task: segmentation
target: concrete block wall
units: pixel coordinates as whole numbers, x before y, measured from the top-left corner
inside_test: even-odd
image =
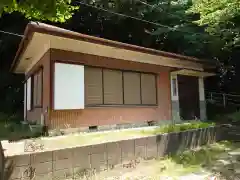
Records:
[[[112,169],[117,165],[128,166],[131,161],[139,159],[148,159],[160,157],[190,148],[193,148],[205,144],[221,140],[220,132],[220,128],[216,127],[209,128],[176,133],[172,133],[154,136],[142,137],[143,138],[124,140],[115,142],[111,142],[86,146],[43,152],[22,155],[6,157],[5,162],[5,180],[51,180],[80,179],[85,176],[90,176],[100,171],[107,171]]]

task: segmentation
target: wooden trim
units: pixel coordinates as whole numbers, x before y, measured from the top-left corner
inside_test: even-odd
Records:
[[[158,105],[159,101],[158,103],[158,99],[159,93],[158,95],[159,91],[158,84],[159,76],[161,75],[157,74],[159,75],[155,75],[155,81],[156,95],[156,102]],[[171,89],[169,90],[171,91]],[[170,86],[170,88],[171,88],[171,87]],[[172,92],[170,92],[170,93],[171,93]]]
[[[168,72],[176,68],[158,65],[139,62],[130,61],[113,58],[105,57],[94,55],[86,54],[78,52],[74,52],[63,50],[50,48],[51,53],[51,57],[53,61],[56,61],[61,63],[74,64],[84,65],[93,67],[97,67],[113,69],[119,70],[132,71],[133,68],[134,70],[134,71],[138,71],[147,73],[151,73]]]
[[[42,64],[39,68],[34,71],[31,75],[31,82],[32,80],[31,85],[32,90],[31,93],[31,110],[35,109],[36,108],[42,108],[43,106],[43,67]],[[35,105],[34,103],[35,95],[34,97],[35,89],[35,84],[34,77],[40,72],[41,74],[41,96],[40,105]]]
[[[53,110],[54,108],[54,88],[55,76],[54,78],[55,70],[55,61],[50,61],[50,86],[51,84],[50,89],[51,87],[50,92],[51,97],[50,100],[50,110]]]
[[[116,69],[96,67],[94,66],[84,66],[86,67],[97,68],[102,70],[102,86],[103,100],[103,104],[98,104],[84,105],[87,107],[117,107],[121,106],[125,107],[132,106],[140,107],[145,106],[157,106],[158,104],[158,99],[156,99],[156,104],[142,104],[142,101],[140,97],[140,103],[141,104],[125,104],[124,99],[124,89],[123,90],[123,97],[122,95],[123,100],[123,104],[105,104],[104,99],[104,83],[103,70],[106,69],[112,70],[116,70]],[[54,69],[55,63],[59,63],[72,64],[70,63],[64,62],[56,60],[52,60],[54,61],[51,61],[51,69],[50,86],[51,96],[50,105],[50,109],[53,110],[54,110],[54,78],[55,67]],[[131,70],[125,70],[119,69],[117,70],[122,72],[122,87],[124,88],[124,76],[124,72],[130,72],[139,73],[140,77],[142,73],[143,74],[151,74],[155,76],[156,88],[156,98],[158,98],[157,92],[158,94],[157,78],[157,74],[153,73],[148,73]],[[140,85],[140,95],[141,97],[141,84]],[[140,83],[141,83],[141,79],[140,78]],[[77,65],[79,65],[78,63]]]
[[[34,108],[34,102],[33,104],[34,100],[34,75],[29,76],[31,77],[31,96],[30,94],[31,98],[31,103],[30,101],[31,105],[30,108],[31,106],[30,110],[31,112]]]
[[[104,104],[123,104],[123,98],[122,93],[123,95],[122,88],[122,83],[123,85],[122,78],[122,71],[118,70],[107,69],[103,69],[103,76],[104,80],[103,84],[104,92]],[[118,87],[120,88],[117,88]]]
[[[137,72],[124,72],[124,84],[125,104],[136,104],[141,105],[141,86],[140,79],[141,73]],[[131,79],[132,78],[134,79]]]
[[[140,73],[140,104],[142,104],[142,81],[141,83],[142,79],[142,73]]]
[[[104,93],[104,75],[103,68],[101,68],[102,82],[102,100],[103,104],[105,104]]]
[[[140,107],[158,107],[158,105],[154,104],[155,105],[151,104],[95,104],[93,105],[88,105],[84,107],[89,108],[94,108],[101,107],[99,108],[104,107],[114,107],[112,108],[117,107],[127,108],[130,107],[137,107],[135,108]]]
[[[103,81],[103,70],[99,68],[85,67],[84,66],[85,85],[84,89],[86,90],[85,95],[85,105],[96,103],[97,104],[102,104],[103,102]],[[94,86],[89,87],[89,84],[94,85]],[[93,98],[91,97],[93,97],[92,95],[97,96]],[[89,93],[89,92],[93,92],[94,93]]]
[[[124,72],[122,70],[122,94],[123,102],[123,106],[125,104],[124,91]]]
[[[156,79],[156,75],[146,74],[141,74],[141,85],[142,83],[141,90],[141,94],[142,92],[141,96],[142,100],[141,98],[143,104],[157,104],[157,92]],[[148,87],[148,89],[145,88]]]

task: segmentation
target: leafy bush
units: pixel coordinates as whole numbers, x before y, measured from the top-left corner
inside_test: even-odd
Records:
[[[5,140],[7,139],[11,141],[15,141],[17,140],[30,138],[34,137],[38,137],[42,135],[42,127],[38,126],[31,128],[31,125],[21,123],[20,118],[16,115],[12,115],[10,116],[6,114],[0,112],[0,140]]]
[[[237,112],[232,113],[228,115],[227,114],[228,122],[231,123],[240,123],[240,111],[235,111]]]
[[[155,134],[164,133],[179,132],[189,130],[203,128],[205,128],[216,125],[214,123],[200,122],[189,122],[191,123],[187,123],[179,124],[169,125],[161,126],[155,130]]]
[[[215,164],[214,160],[215,161],[219,155],[229,150],[234,147],[231,142],[226,141],[222,141],[222,142],[204,146],[203,147],[199,149],[187,150],[188,151],[181,152],[170,157],[173,161],[184,166],[188,167],[192,165],[196,165],[209,166],[213,163]]]

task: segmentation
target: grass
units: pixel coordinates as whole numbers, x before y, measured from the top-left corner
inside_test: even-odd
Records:
[[[167,165],[166,171],[161,173],[163,173],[170,174],[168,173],[173,172],[178,176],[188,174],[194,172],[200,172],[210,170],[216,165],[217,160],[219,160],[221,155],[230,151],[236,148],[236,146],[240,147],[239,144],[237,145],[227,141],[223,141],[223,142],[216,143],[211,145],[204,146],[198,149],[185,151],[179,154],[174,155],[170,157],[168,157],[164,160],[160,162],[166,165]]]
[[[212,176],[216,176],[216,171],[213,171],[214,167],[217,166],[217,161],[222,159],[222,155],[224,154],[228,156],[228,152],[235,150],[240,148],[240,144],[238,143],[233,144],[230,142],[225,141],[217,143],[211,145],[203,146],[198,149],[185,151],[181,153],[175,155],[154,160],[141,160],[139,164],[134,168],[128,169],[120,167],[115,168],[112,170],[107,172],[103,172],[98,175],[103,179],[111,179],[111,177],[125,177],[121,179],[145,179],[154,180],[160,179],[163,177],[170,177],[173,179],[180,179],[178,178],[195,173],[196,174],[207,176],[207,177]],[[221,168],[226,169],[226,167],[223,163]],[[229,180],[231,178],[224,178]]]
[[[41,135],[41,130],[38,128],[37,128],[33,130],[30,129],[29,125],[14,122],[8,123],[5,122],[3,123],[4,122],[0,123],[0,140],[5,140],[7,139],[11,141],[15,141],[23,139],[27,139],[31,138],[38,137]]]
[[[161,134],[165,133],[178,132],[189,130],[197,129],[201,128],[205,128],[216,125],[213,123],[203,122],[195,121],[191,121],[193,122],[183,123],[181,124],[167,125],[164,126],[164,125],[157,128],[153,131],[147,131],[149,130],[142,131],[143,134],[147,134],[150,133],[154,135]]]
[[[139,136],[154,135],[173,132],[177,132],[195,129],[202,128],[206,128],[215,124],[211,123],[210,123],[195,121],[191,121],[193,122],[180,124],[170,125],[163,125],[153,129],[137,130],[134,129],[126,131],[111,132],[111,131],[103,133],[89,133],[86,135],[82,136],[82,133],[78,133],[79,136],[73,136],[69,135],[73,141],[77,137],[77,141],[81,140],[81,142],[88,141],[92,139],[96,138],[100,140],[102,139],[103,140],[110,137],[115,137],[115,139],[119,139],[119,137],[126,138],[135,136]],[[17,140],[21,139],[25,139],[37,137],[41,135],[41,132],[38,130],[34,132],[30,130],[29,125],[25,125],[18,123],[0,123],[0,140],[7,139],[15,139]]]
[[[154,135],[172,132],[176,132],[194,129],[201,128],[205,128],[213,125],[212,123],[196,122],[188,123],[173,125],[167,125],[150,129],[144,129],[146,130],[138,129],[133,129],[114,131],[103,132],[93,133],[79,133],[71,134],[64,136],[56,138],[50,137],[52,138],[34,138],[35,142],[42,145],[44,149],[57,149],[62,148],[79,146],[90,145],[115,141],[125,140],[133,138],[141,138],[141,137]],[[31,138],[29,137],[33,137],[30,135],[38,135],[40,132],[29,132],[29,136],[27,136],[28,130],[22,130],[24,131],[18,129],[18,131],[12,131],[9,135],[11,139],[20,140],[16,138],[11,136]],[[8,154],[16,153],[23,153],[23,148],[17,148],[13,150],[9,149]],[[20,141],[20,144],[22,144],[26,141]]]

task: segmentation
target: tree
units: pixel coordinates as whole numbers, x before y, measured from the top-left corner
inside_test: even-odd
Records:
[[[194,2],[193,0],[193,5],[188,11],[188,13],[196,13],[200,14],[200,19],[196,21],[195,22],[199,25],[205,27],[206,27],[206,31],[213,35],[216,35],[220,37],[224,40],[225,40],[225,47],[227,48],[236,47],[240,46],[240,1],[238,0],[195,0]]]
[[[71,5],[71,0],[1,0],[0,3],[0,18],[3,13],[4,12],[11,13],[16,11],[22,13],[26,18],[31,19],[42,20],[46,20],[54,22],[64,22],[72,17],[74,11],[78,9],[80,7],[78,6]]]

